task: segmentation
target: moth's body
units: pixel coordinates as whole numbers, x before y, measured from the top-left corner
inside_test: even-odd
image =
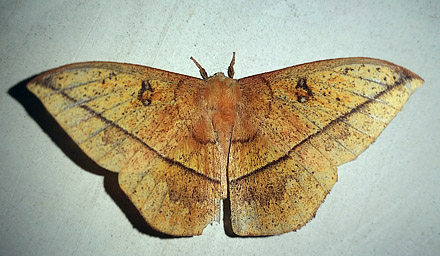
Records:
[[[119,184],[148,223],[154,228],[164,233],[179,236],[199,235],[216,214],[220,200],[229,197],[232,229],[237,235],[252,236],[280,234],[300,228],[313,218],[318,208],[337,180],[336,166],[353,159],[370,145],[397,113],[415,89],[424,82],[420,77],[408,70],[385,61],[367,58],[345,58],[309,63],[240,79],[233,79],[233,58],[226,77],[221,72],[209,77],[196,61],[204,80],[152,68],[128,64],[105,62],[93,62],[73,64],[49,71],[37,77],[28,84],[28,88],[40,99],[48,110],[85,153],[98,164],[107,169],[119,173]]]
[[[223,73],[217,73],[206,80],[206,89],[203,95],[203,101],[201,102],[206,109],[207,115],[212,126],[205,128],[214,132],[219,154],[219,166],[221,190],[221,198],[223,199],[227,198],[227,173],[229,152],[233,129],[237,116],[237,105],[240,101],[241,92],[236,80],[225,76]]]

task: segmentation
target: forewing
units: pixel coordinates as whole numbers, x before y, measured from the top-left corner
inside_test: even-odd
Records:
[[[336,166],[352,160],[369,146],[404,105],[411,93],[424,82],[420,77],[406,69],[385,61],[367,58],[347,58],[313,62],[238,80],[242,91],[242,97],[237,124],[234,128],[228,168],[233,230],[240,235],[265,235],[278,234],[298,229],[311,219],[337,179]]]
[[[62,127],[87,155],[102,167],[115,172],[119,172],[119,183],[147,221],[155,228],[165,233],[175,235],[198,235],[214,216],[216,208],[215,202],[219,195],[218,155],[213,131],[194,134],[198,126],[206,127],[203,110],[200,105],[200,98],[205,87],[203,80],[156,69],[129,64],[102,62],[89,62],[69,65],[49,71],[35,78],[28,84],[28,88],[37,96]]]

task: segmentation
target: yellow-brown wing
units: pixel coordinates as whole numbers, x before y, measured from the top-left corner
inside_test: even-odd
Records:
[[[201,234],[202,230],[214,216],[219,195],[218,153],[213,132],[199,127],[209,127],[200,104],[205,82],[200,79],[137,65],[105,62],[88,62],[64,66],[47,72],[35,78],[28,84],[28,88],[37,96],[62,127],[87,155],[103,168],[119,173],[119,182],[121,187],[151,226],[164,233],[181,236]]]
[[[279,234],[297,229],[306,224],[312,218],[337,179],[336,166],[354,159],[371,144],[402,107],[412,92],[424,82],[420,77],[406,69],[385,61],[366,58],[348,58],[314,62],[241,79],[238,81],[242,91],[242,100],[239,106],[239,116],[233,131],[228,170],[232,225],[235,234],[253,236]]]

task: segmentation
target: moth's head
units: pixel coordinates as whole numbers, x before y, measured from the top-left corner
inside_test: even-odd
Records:
[[[218,72],[211,76],[206,79],[205,80],[209,86],[215,86],[219,88],[232,87],[236,85],[237,84],[237,80],[234,79],[227,76],[223,73],[222,72]]]
[[[218,72],[211,76],[210,76],[204,80],[209,81],[217,81],[229,84],[230,83],[233,81],[235,81],[236,80],[227,76],[222,72]]]
[[[208,78],[208,79],[211,78],[215,77],[222,78],[226,78],[226,77],[223,72],[218,72],[216,73]]]

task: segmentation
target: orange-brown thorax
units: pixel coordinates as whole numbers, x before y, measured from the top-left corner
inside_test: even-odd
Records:
[[[237,118],[236,106],[240,100],[241,92],[236,80],[225,76],[223,73],[218,73],[207,79],[207,88],[204,97],[209,119],[212,123],[220,156],[220,177],[222,194],[222,198],[227,198],[227,170],[229,151],[231,140],[233,127]]]

